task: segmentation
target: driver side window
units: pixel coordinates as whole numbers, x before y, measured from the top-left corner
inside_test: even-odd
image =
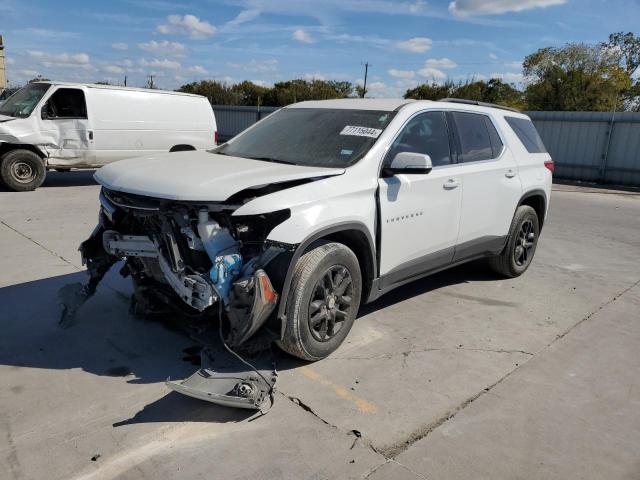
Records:
[[[51,95],[43,109],[46,113],[47,118],[52,119],[62,119],[66,118],[83,119],[87,119],[87,112],[84,94],[82,90],[70,88],[60,88]]]
[[[449,142],[449,137],[444,112],[432,112],[421,113],[409,121],[409,122],[402,130],[390,148],[384,162],[385,167],[390,165],[393,159],[398,153],[407,152],[426,154],[430,156],[432,163],[434,167],[445,165],[452,163]]]

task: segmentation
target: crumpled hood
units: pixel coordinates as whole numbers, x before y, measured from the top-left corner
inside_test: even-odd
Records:
[[[289,165],[209,153],[205,151],[189,151],[162,154],[119,161],[105,166],[98,170],[94,176],[97,181],[108,189],[158,198],[183,201],[224,201],[232,195],[247,188],[308,178],[338,175],[345,171],[340,168],[326,168]]]

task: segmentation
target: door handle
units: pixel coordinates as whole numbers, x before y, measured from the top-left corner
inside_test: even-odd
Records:
[[[88,131],[88,136],[89,140],[93,140],[94,139],[94,135],[93,131]]]
[[[443,185],[444,188],[447,189],[454,189],[458,187],[459,186],[459,182],[458,181],[453,179],[448,179]]]
[[[510,178],[512,178],[516,176],[517,174],[514,170],[510,169],[505,173],[505,177]]]

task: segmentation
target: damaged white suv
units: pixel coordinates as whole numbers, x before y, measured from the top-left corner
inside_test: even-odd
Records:
[[[133,277],[137,302],[159,302],[209,319],[224,311],[226,342],[238,346],[262,328],[268,329],[282,349],[305,360],[319,360],[337,349],[350,331],[360,305],[412,280],[484,256],[499,274],[510,277],[521,275],[531,263],[549,204],[553,163],[529,118],[517,111],[463,100],[433,101],[346,99],[297,103],[277,111],[222,146],[208,152],[191,151],[126,160],[105,166],[94,175],[102,186],[100,222],[92,236],[80,246],[90,277],[88,297],[113,263],[124,258],[123,274]]]

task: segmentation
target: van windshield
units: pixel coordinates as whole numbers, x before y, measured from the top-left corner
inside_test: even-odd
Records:
[[[46,92],[50,88],[50,84],[38,83],[34,83],[26,86],[19,90],[6,100],[0,107],[0,114],[8,116],[24,118],[28,117],[33,111]]]
[[[342,109],[308,108],[284,108],[270,115],[232,141],[211,152],[214,153],[280,163],[286,163],[307,166],[330,167],[346,167],[355,163],[367,153],[393,118],[395,112]]]

